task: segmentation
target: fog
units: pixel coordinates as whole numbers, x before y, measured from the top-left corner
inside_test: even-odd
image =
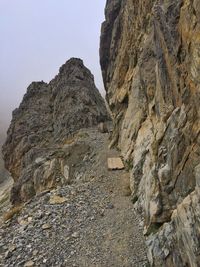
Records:
[[[98,88],[103,94],[103,86],[99,62],[99,46],[100,30],[101,24],[104,19],[104,8],[106,0],[72,0],[74,1],[66,0],[0,0],[0,57],[1,61],[0,68],[0,128],[1,132],[7,127],[11,117],[11,113],[20,103],[28,85],[33,81],[42,81],[49,82],[57,73],[60,66],[64,63],[71,57],[78,57],[82,58],[86,66],[91,70],[95,77],[95,81]]]

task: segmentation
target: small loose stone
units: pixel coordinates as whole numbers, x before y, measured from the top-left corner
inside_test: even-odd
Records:
[[[46,223],[47,224],[43,224],[42,227],[43,230],[47,230],[51,228],[51,225]]]

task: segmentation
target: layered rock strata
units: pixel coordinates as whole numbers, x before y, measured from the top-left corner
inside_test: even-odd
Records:
[[[200,143],[200,38],[200,2],[196,0],[149,0],[145,1],[127,0],[107,0],[105,12],[106,19],[102,26],[100,58],[107,99],[114,118],[114,128],[111,145],[117,145],[121,150],[122,155],[130,171],[130,181],[133,197],[136,207],[144,213],[145,227],[149,249],[149,258],[152,266],[180,267],[185,266],[198,267],[200,258],[199,250],[200,244],[200,204],[199,181]]]
[[[73,139],[77,139],[77,133],[79,129],[93,126],[108,119],[109,118],[104,101],[95,86],[93,76],[80,59],[72,58],[65,63],[60,69],[58,75],[48,84],[44,82],[34,82],[29,86],[20,106],[13,112],[13,116],[11,124],[9,128],[6,142],[3,147],[3,151],[6,167],[10,172],[15,182],[11,194],[12,203],[16,203],[28,200],[37,193],[64,184],[69,183],[75,174],[75,163],[80,163],[89,147],[81,143],[74,144]]]

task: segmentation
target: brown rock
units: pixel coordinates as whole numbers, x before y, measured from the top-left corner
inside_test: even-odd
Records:
[[[67,198],[58,196],[56,195],[52,195],[50,198],[49,202],[51,205],[58,204],[62,204],[68,200]]]
[[[154,266],[176,267],[188,266],[199,267],[199,243],[200,237],[197,229],[200,229],[200,216],[197,206],[199,195],[199,186],[195,170],[200,161],[200,61],[200,47],[199,43],[200,29],[200,6],[199,1],[168,0],[164,1],[151,0],[145,1],[133,1],[107,0],[105,12],[106,20],[102,25],[100,58],[107,100],[113,115],[114,125],[111,144],[120,148],[123,158],[129,165],[131,170],[130,183],[133,199],[137,200],[136,207],[144,212],[146,232],[151,235],[148,240],[150,262]]]

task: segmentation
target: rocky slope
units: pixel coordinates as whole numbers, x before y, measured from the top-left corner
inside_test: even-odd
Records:
[[[104,101],[95,86],[93,76],[80,59],[72,58],[65,63],[60,69],[58,75],[48,84],[44,82],[34,82],[29,86],[21,104],[13,113],[12,121],[8,131],[7,139],[3,147],[3,151],[6,167],[10,172],[15,182],[11,192],[11,201],[15,204],[26,201],[39,192],[69,183],[74,179],[78,179],[81,166],[81,161],[90,147],[80,143],[73,144],[73,140],[77,138],[77,133],[79,129],[92,126],[109,119]]]
[[[200,2],[196,0],[149,0],[145,1],[125,0],[107,0],[105,12],[106,20],[102,26],[100,58],[105,87],[107,92],[107,99],[114,118],[114,128],[111,145],[117,145],[121,150],[122,155],[130,169],[130,181],[133,200],[138,209],[144,213],[145,227],[145,232],[149,249],[149,258],[152,266],[180,267],[187,266],[198,267],[200,258],[199,250],[200,244],[200,211],[199,207],[200,199],[200,111],[199,107],[200,101]]]
[[[74,266],[81,267],[92,266],[106,267],[110,266],[117,267],[147,267],[147,259],[145,242],[142,233],[142,222],[134,208],[130,200],[130,189],[128,188],[129,174],[124,170],[109,171],[107,167],[107,157],[119,156],[117,151],[108,149],[108,133],[100,133],[96,127],[79,130],[79,137],[72,142],[77,143],[83,143],[92,149],[85,154],[83,162],[82,175],[73,183],[54,190],[48,190],[32,198],[32,200],[25,204],[23,208],[19,214],[15,214],[12,219],[4,223],[0,228],[0,266],[7,267],[24,266],[59,267],[63,266],[69,267]]]

